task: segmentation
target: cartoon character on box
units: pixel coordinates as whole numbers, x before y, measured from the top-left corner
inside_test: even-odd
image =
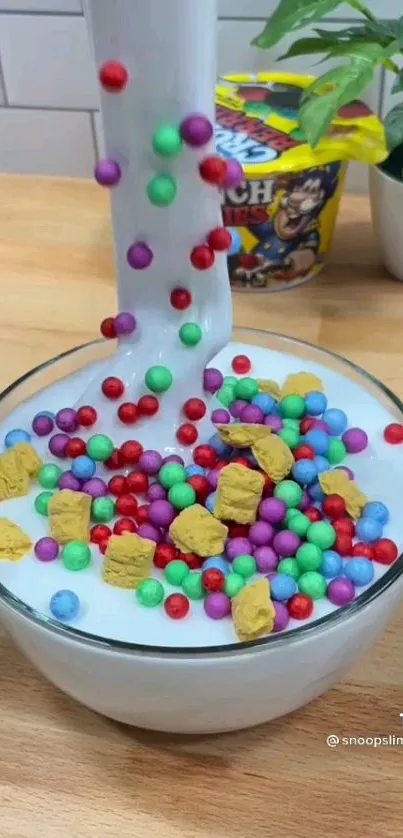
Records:
[[[264,223],[248,227],[248,231],[258,242],[250,252],[237,257],[237,267],[231,271],[233,285],[240,287],[247,285],[255,287],[266,287],[270,278],[286,282],[307,275],[317,261],[320,244],[319,215],[325,204],[335,194],[340,164],[336,163],[324,167],[303,172],[291,178],[275,214]]]

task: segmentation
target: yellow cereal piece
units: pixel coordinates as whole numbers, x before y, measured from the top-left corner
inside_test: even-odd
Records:
[[[88,542],[90,538],[90,529],[91,497],[84,493],[65,490],[53,494],[48,505],[50,535],[60,544],[66,544],[70,541],[81,541]]]
[[[141,537],[136,534],[128,532],[121,535],[112,535],[109,539],[102,571],[102,576],[105,582],[116,587],[127,589],[134,589],[150,576],[156,545],[153,541]]]
[[[39,471],[43,464],[43,463],[36,450],[29,442],[22,442],[15,445],[13,449],[17,456],[22,468],[26,471],[30,479],[36,478]]]
[[[297,395],[304,397],[310,392],[315,391],[324,392],[324,386],[322,381],[319,377],[312,373],[302,371],[298,373],[288,375],[281,389],[281,398],[290,395]]]
[[[257,441],[268,436],[271,432],[271,428],[265,425],[253,424],[236,423],[225,425],[216,425],[220,437],[223,442],[237,448],[249,448]]]
[[[194,553],[202,557],[207,557],[221,554],[224,550],[225,543],[228,533],[228,528],[198,503],[183,510],[171,525],[169,532],[177,548],[185,553]]]
[[[30,481],[28,473],[22,466],[15,448],[12,448],[0,455],[0,500],[4,500],[10,498],[20,497],[28,494]]]
[[[6,561],[17,562],[23,558],[30,550],[32,546],[32,540],[24,533],[22,529],[8,519],[0,519],[0,561]]]
[[[270,598],[270,586],[267,579],[261,579],[256,582],[242,589],[238,595],[232,600],[232,617],[236,633],[241,641],[248,641],[256,639],[271,632],[273,628],[275,616],[275,611],[274,606]]]
[[[233,463],[221,470],[219,476],[214,514],[217,518],[243,524],[254,523],[256,519],[257,509],[260,502],[265,480],[261,473],[246,468],[240,464]]]
[[[362,511],[368,500],[367,496],[362,492],[354,481],[349,479],[347,473],[341,470],[333,470],[319,474],[318,478],[322,489],[326,495],[334,494],[338,494],[345,500],[347,512],[355,519],[359,518]]]
[[[281,394],[281,390],[279,385],[276,381],[268,379],[257,379],[258,386],[260,392],[269,394],[277,401],[279,401]]]
[[[252,452],[259,465],[266,474],[276,483],[284,479],[290,472],[294,462],[294,458],[291,451],[284,441],[279,436],[271,435],[259,441],[252,446]]]

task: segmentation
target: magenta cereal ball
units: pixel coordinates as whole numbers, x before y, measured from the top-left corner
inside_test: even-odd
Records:
[[[73,408],[63,408],[57,412],[55,420],[57,427],[63,432],[68,433],[72,433],[76,430],[78,426],[77,413]]]
[[[153,252],[146,242],[134,242],[129,248],[127,252],[127,261],[130,267],[136,270],[143,270],[148,268],[152,263],[154,256]]]
[[[121,170],[117,161],[109,159],[105,159],[97,162],[94,172],[95,179],[99,185],[106,187],[112,187],[118,184],[121,178]]]
[[[301,542],[299,536],[295,533],[289,530],[282,530],[276,534],[273,539],[273,548],[278,555],[283,558],[294,556],[299,547]]]
[[[136,328],[136,319],[131,313],[127,312],[122,312],[117,315],[114,319],[114,323],[116,335],[120,336],[132,334]]]
[[[214,394],[222,387],[224,379],[223,375],[218,369],[214,368],[205,368],[203,376],[203,387],[205,391]]]
[[[256,546],[261,546],[269,544],[273,538],[274,532],[272,525],[267,522],[263,521],[258,521],[251,526],[248,535],[251,542]]]
[[[68,470],[63,473],[60,478],[58,483],[58,487],[60,490],[81,491],[82,482],[75,476],[71,470]]]
[[[212,619],[219,620],[229,615],[231,611],[231,601],[229,596],[222,592],[215,592],[206,596],[203,604],[206,615]]]
[[[175,516],[175,509],[171,503],[164,499],[152,501],[150,504],[148,512],[150,521],[157,527],[162,528],[168,528],[172,522]]]
[[[139,469],[147,474],[152,475],[157,475],[161,468],[163,463],[163,459],[161,455],[158,451],[154,450],[147,450],[142,453],[138,462]]]
[[[94,477],[82,483],[81,491],[86,494],[90,495],[93,499],[106,497],[108,494],[108,488],[104,480],[100,478]]]
[[[264,545],[256,548],[254,551],[254,556],[256,560],[257,568],[258,572],[265,574],[275,571],[279,563],[279,557],[271,546]]]
[[[343,577],[339,577],[329,582],[327,589],[327,596],[330,602],[335,605],[341,607],[350,603],[354,600],[355,594],[355,585],[347,578]]]
[[[36,542],[34,549],[35,554],[38,559],[43,562],[47,562],[55,560],[58,556],[59,552],[59,546],[57,542],[52,538],[48,537],[43,537]]]
[[[287,607],[283,602],[279,601],[275,601],[273,604],[275,611],[275,615],[273,628],[273,632],[279,632],[285,630],[289,622],[290,616]]]
[[[277,497],[265,498],[260,504],[259,509],[259,515],[262,520],[275,525],[283,522],[287,511],[287,507],[284,501]]]
[[[49,441],[48,445],[50,453],[54,456],[60,458],[64,458],[66,455],[66,451],[67,445],[69,441],[69,436],[66,434],[59,433],[52,436]]]
[[[188,116],[183,120],[180,126],[180,132],[184,143],[192,148],[200,148],[206,146],[213,136],[213,126],[210,120],[206,116],[196,113]]]
[[[368,445],[368,437],[365,431],[359,428],[350,428],[343,434],[342,439],[346,449],[349,454],[355,454],[360,453],[366,449]]]
[[[43,413],[39,413],[34,416],[32,423],[32,429],[37,436],[42,437],[49,435],[53,431],[54,427],[54,419],[50,415]]]
[[[253,547],[252,543],[248,539],[244,537],[236,537],[228,539],[226,546],[226,554],[229,560],[232,561],[237,557],[243,555],[249,555],[252,553]]]

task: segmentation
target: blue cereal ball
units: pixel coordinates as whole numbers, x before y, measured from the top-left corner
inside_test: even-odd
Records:
[[[329,435],[325,431],[318,429],[310,429],[305,435],[303,439],[305,443],[310,445],[314,450],[316,454],[322,455],[326,455],[329,447]]]
[[[363,517],[358,520],[356,524],[356,536],[358,540],[367,543],[373,543],[382,537],[383,528],[381,523],[372,517]]]
[[[93,459],[86,455],[82,455],[72,460],[71,469],[75,477],[81,480],[85,480],[86,481],[90,479],[95,475],[96,469],[96,464]]]
[[[325,495],[319,482],[320,481],[316,481],[310,485],[308,489],[308,493],[311,499],[318,502],[323,502]]]
[[[297,482],[303,485],[308,485],[316,481],[318,476],[318,470],[314,461],[310,459],[300,459],[293,464],[292,471],[292,475]]]
[[[25,442],[31,442],[31,435],[26,431],[22,429],[13,429],[8,432],[5,437],[4,442],[6,448],[10,448],[20,443]]]
[[[227,253],[229,255],[236,255],[242,248],[242,240],[240,234],[236,228],[227,228],[231,235],[232,239],[232,243]]]
[[[187,466],[185,470],[186,474],[186,477],[189,478],[195,476],[205,476],[207,472],[207,469],[195,464],[193,465],[194,464]]]
[[[329,471],[331,467],[329,461],[325,456],[318,454],[314,457],[313,463],[314,462],[317,468],[318,475],[319,474],[328,471]]]
[[[368,585],[373,581],[374,575],[374,570],[373,563],[368,558],[362,557],[356,557],[345,562],[344,568],[345,576],[358,587]]]
[[[297,584],[294,578],[287,574],[278,573],[274,575],[270,581],[271,596],[274,600],[281,601],[285,601],[291,598],[297,591]]]
[[[59,590],[51,598],[49,606],[50,611],[53,617],[58,620],[67,622],[75,619],[79,613],[80,607],[80,602],[78,596],[73,592],[69,590]]]
[[[209,569],[216,569],[221,571],[226,576],[229,572],[229,563],[221,556],[214,556],[206,559],[203,563],[202,568],[202,572]]]
[[[265,416],[271,414],[276,404],[274,398],[267,393],[259,393],[254,396],[252,400],[252,404],[257,406],[261,409]]]
[[[306,395],[305,400],[305,405],[307,414],[311,416],[318,416],[322,414],[326,409],[327,405],[327,400],[326,396],[322,393],[318,391],[312,391]]]
[[[212,493],[208,495],[205,501],[205,506],[210,513],[214,513],[213,512],[215,506],[217,494],[216,492],[212,492]]]
[[[326,550],[323,552],[322,563],[320,567],[320,571],[324,577],[330,579],[342,575],[343,567],[343,562],[341,557],[335,550]]]
[[[219,456],[225,456],[231,454],[232,448],[224,443],[222,441],[218,433],[213,434],[208,441],[208,444],[213,447],[216,452]]]
[[[384,527],[389,521],[389,513],[388,509],[384,503],[377,501],[373,501],[366,504],[363,510],[362,515],[363,518],[373,518]]]
[[[336,408],[328,408],[323,414],[322,418],[326,423],[329,428],[329,431],[332,436],[341,436],[347,428],[348,422],[347,416],[343,410]]]

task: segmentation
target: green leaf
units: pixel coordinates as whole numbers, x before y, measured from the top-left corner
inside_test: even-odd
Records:
[[[331,54],[332,57],[345,57],[358,62],[367,62],[376,65],[384,60],[385,54],[385,48],[381,45],[375,42],[371,41],[366,42],[361,40],[356,41],[352,40],[332,47]]]
[[[306,101],[302,106],[299,113],[299,126],[312,148],[315,148],[321,138],[326,132],[338,110],[338,95],[336,90],[322,96],[315,96]]]
[[[278,58],[279,61],[288,58],[305,55],[320,53],[330,50],[334,42],[330,41],[326,42],[325,39],[319,38],[304,38],[294,42],[289,48],[288,52]]]
[[[400,70],[399,74],[396,75],[393,85],[391,90],[392,94],[397,93],[403,91],[403,70]]]
[[[344,0],[280,0],[279,5],[267,23],[262,33],[253,40],[252,44],[260,48],[265,49],[270,48],[281,40],[283,36],[313,22],[321,20],[324,16],[336,9]]]
[[[388,114],[385,119],[384,124],[387,142],[389,150],[391,151],[395,148],[403,143],[403,103],[400,103],[393,108]]]

